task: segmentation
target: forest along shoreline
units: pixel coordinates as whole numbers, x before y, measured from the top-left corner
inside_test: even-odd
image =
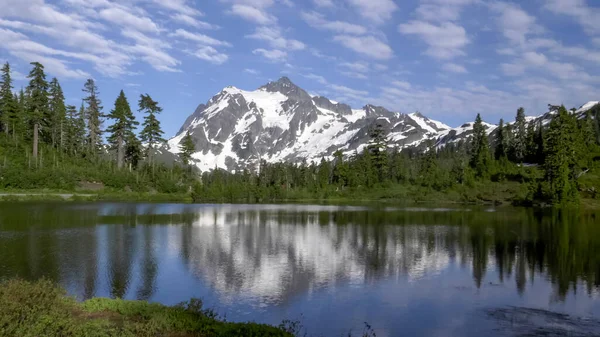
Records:
[[[426,147],[402,149],[392,146],[382,125],[375,125],[370,131],[369,145],[349,156],[337,151],[332,158],[322,158],[319,163],[269,163],[261,161],[251,169],[239,170],[234,173],[219,169],[199,173],[191,157],[197,150],[189,132],[181,139],[179,157],[169,162],[161,161],[161,148],[165,143],[159,117],[163,108],[148,94],[139,95],[137,109],[144,119],[137,121],[125,92],[121,90],[111,107],[105,109],[98,96],[98,88],[93,78],[84,82],[82,106],[67,105],[58,78],[47,80],[44,65],[32,61],[28,85],[14,94],[9,62],[0,69],[0,187],[1,199],[63,199],[70,193],[69,199],[157,201],[232,202],[254,203],[318,201],[363,201],[386,200],[404,202],[427,202],[501,204],[528,206],[581,206],[598,209],[600,197],[600,104],[582,113],[560,106],[544,121],[528,122],[523,108],[518,109],[514,122],[506,123],[501,119],[498,127],[490,131],[478,113],[469,138],[438,148],[433,142]],[[95,191],[80,186],[84,182],[92,182],[103,187]]]

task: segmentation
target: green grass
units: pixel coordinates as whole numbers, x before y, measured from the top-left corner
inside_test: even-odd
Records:
[[[0,284],[0,336],[10,336],[33,337],[41,336],[52,337],[122,337],[146,336],[181,337],[195,336],[202,337],[222,336],[275,337],[288,337],[293,335],[283,328],[254,323],[234,323],[219,320],[212,311],[203,309],[201,300],[194,300],[171,307],[143,301],[129,301],[118,299],[94,298],[84,302],[77,302],[74,298],[67,296],[65,291],[47,280],[32,282],[17,280],[10,280]]]

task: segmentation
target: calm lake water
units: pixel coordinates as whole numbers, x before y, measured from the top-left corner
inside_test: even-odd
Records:
[[[554,335],[589,336],[600,335],[600,214],[557,212],[509,208],[458,208],[452,209],[430,208],[280,205],[199,205],[111,203],[0,203],[0,279],[16,277],[31,279],[45,277],[58,281],[72,294],[82,299],[98,296],[148,300],[171,305],[196,297],[230,320],[279,324],[283,319],[301,320],[309,335],[340,336],[349,332],[359,335],[367,321],[379,336],[473,336]]]

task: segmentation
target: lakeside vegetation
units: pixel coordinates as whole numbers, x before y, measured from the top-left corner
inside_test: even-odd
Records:
[[[284,323],[279,327],[253,323],[236,323],[220,320],[214,312],[203,308],[201,301],[196,299],[171,307],[144,301],[128,301],[119,299],[95,298],[79,303],[73,298],[67,296],[65,291],[48,280],[41,280],[34,282],[11,280],[0,283],[0,336],[14,336],[31,337],[35,336],[62,337],[135,337],[151,336],[180,337],[194,336],[203,337],[221,336],[274,337],[293,337]]]
[[[390,150],[384,131],[379,126],[372,130],[370,144],[347,159],[338,151],[331,162],[323,159],[317,164],[304,162],[300,164],[261,162],[258,172],[243,171],[235,174],[220,170],[203,173],[202,183],[195,186],[192,197],[197,202],[259,202],[283,200],[398,200],[412,202],[447,202],[566,206],[580,205],[583,199],[585,207],[597,207],[600,196],[600,129],[599,125],[600,105],[582,115],[576,115],[561,105],[546,127],[539,122],[527,123],[524,110],[519,107],[515,122],[507,125],[501,120],[497,129],[488,132],[479,114],[474,124],[472,137],[439,147],[432,143],[425,152],[418,149]]]
[[[472,137],[440,147],[432,143],[425,149],[393,149],[380,126],[371,130],[371,143],[349,157],[338,152],[329,160],[322,159],[319,163],[269,163],[261,161],[258,167],[233,173],[218,169],[200,174],[193,168],[192,155],[196,150],[192,137],[188,132],[181,142],[179,160],[168,164],[159,162],[157,149],[165,142],[159,119],[162,107],[147,94],[140,95],[137,106],[144,115],[140,130],[126,95],[122,89],[109,113],[105,113],[93,78],[85,82],[81,108],[65,104],[65,98],[58,80],[54,78],[48,82],[42,64],[33,61],[27,87],[14,94],[9,63],[3,65],[0,89],[0,190],[12,195],[3,195],[0,199],[55,199],[54,194],[62,192],[92,194],[91,200],[155,200],[207,202],[248,202],[394,200],[406,202],[442,202],[569,206],[582,204],[588,207],[596,207],[600,198],[600,148],[599,105],[579,116],[561,106],[547,125],[537,121],[527,122],[524,109],[519,108],[514,123],[506,124],[501,120],[498,128],[490,133],[478,114],[475,122]]]

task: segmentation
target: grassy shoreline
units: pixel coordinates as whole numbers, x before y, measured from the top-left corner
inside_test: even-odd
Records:
[[[193,300],[174,306],[169,306],[143,301],[130,301],[118,299],[95,298],[79,303],[72,297],[67,296],[66,291],[49,281],[43,280],[32,282],[17,280],[10,280],[0,283],[0,336],[95,337],[122,337],[146,336],[183,337],[243,336],[252,337],[289,337],[293,336],[284,325],[277,327],[249,322],[245,323],[235,323],[221,320],[210,310],[203,309],[201,300]]]
[[[527,206],[518,203],[523,194],[523,184],[513,183],[494,183],[471,187],[465,187],[442,192],[419,187],[398,185],[390,187],[380,187],[367,190],[323,191],[312,192],[303,190],[289,191],[280,198],[264,200],[212,198],[200,198],[190,193],[157,193],[113,191],[109,190],[97,191],[26,190],[0,190],[0,202],[5,201],[23,202],[28,201],[62,201],[66,202],[79,201],[138,202],[214,203],[247,203],[254,204],[277,203],[316,203],[339,204],[376,202],[381,203],[426,204],[452,204],[456,205]],[[590,210],[600,210],[600,199],[582,198],[579,208]]]

